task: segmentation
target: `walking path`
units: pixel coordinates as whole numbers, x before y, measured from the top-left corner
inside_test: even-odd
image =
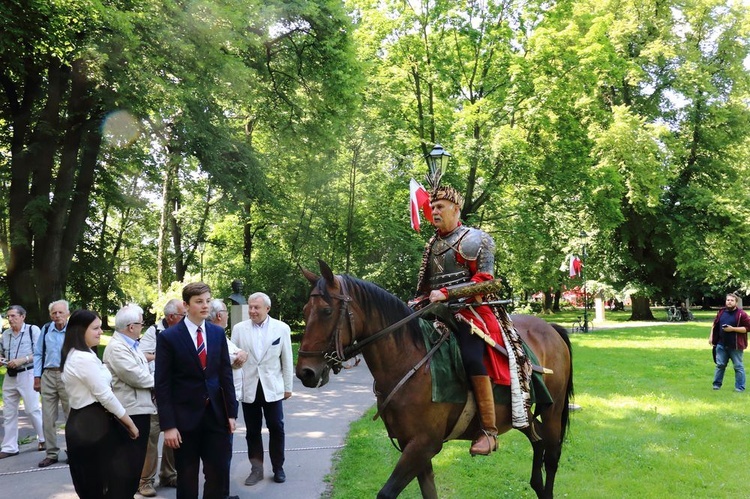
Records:
[[[316,499],[326,492],[327,484],[324,477],[330,472],[333,454],[342,447],[351,422],[361,417],[376,401],[372,391],[372,378],[365,364],[361,363],[358,367],[343,371],[335,376],[331,374],[330,381],[325,387],[318,389],[306,389],[295,377],[292,397],[284,403],[286,439],[285,470],[288,480],[283,484],[273,483],[270,463],[267,456],[265,462],[266,479],[251,487],[245,486],[244,481],[250,471],[245,438],[246,430],[241,412],[234,440],[234,449],[231,467],[231,494],[244,498],[261,497],[265,499]],[[68,468],[63,462],[46,468],[38,468],[37,464],[44,456],[44,452],[36,451],[37,443],[35,439],[29,443],[21,446],[21,454],[0,461],[0,487],[3,497],[24,497],[32,499],[76,499]],[[23,412],[19,420],[21,438],[33,436],[33,428]],[[157,488],[158,498],[176,498],[175,488]],[[64,432],[58,431],[58,442],[64,444]],[[264,429],[264,435],[267,450],[267,430]]]

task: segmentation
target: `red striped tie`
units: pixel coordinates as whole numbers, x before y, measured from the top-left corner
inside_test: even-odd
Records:
[[[201,327],[197,327],[197,351],[198,355],[201,365],[204,370],[206,369],[207,361],[206,349],[203,338]]]

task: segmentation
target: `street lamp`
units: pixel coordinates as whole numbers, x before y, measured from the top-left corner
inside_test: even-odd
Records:
[[[589,333],[588,312],[587,285],[585,276],[586,262],[587,253],[586,252],[586,241],[588,234],[584,231],[582,229],[579,235],[582,240],[581,269],[581,276],[583,283],[584,311],[584,333]]]
[[[203,282],[203,259],[205,248],[206,241],[202,239],[198,241],[197,246],[197,250],[199,251],[200,257],[200,281]]]
[[[440,179],[446,170],[451,157],[451,156],[441,145],[436,143],[429,155],[428,159],[431,177],[434,177],[436,172],[439,172],[439,177]]]

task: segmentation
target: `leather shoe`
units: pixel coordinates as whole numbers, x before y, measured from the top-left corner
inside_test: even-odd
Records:
[[[255,485],[263,479],[263,467],[252,467],[251,472],[245,481],[245,485],[250,486]]]
[[[56,458],[45,457],[42,461],[38,463],[38,467],[43,468],[58,463],[58,459]]]
[[[4,459],[10,457],[15,456],[19,454],[18,450],[17,452],[14,453],[0,452],[0,459]]]
[[[38,451],[42,451],[46,450],[46,443],[44,442],[39,442],[37,447]]]
[[[286,476],[284,471],[283,468],[281,468],[274,472],[274,476],[273,478],[275,483],[284,483],[286,480]]]

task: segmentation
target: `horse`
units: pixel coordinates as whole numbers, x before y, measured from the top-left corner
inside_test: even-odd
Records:
[[[328,381],[331,368],[337,374],[345,361],[353,357],[352,350],[360,352],[373,376],[378,410],[391,438],[401,451],[401,455],[389,478],[378,494],[377,498],[396,498],[416,476],[423,498],[437,498],[432,458],[440,452],[446,439],[461,415],[464,405],[432,402],[430,369],[420,368],[418,374],[403,382],[404,375],[425,359],[426,348],[416,319],[407,320],[412,310],[401,300],[374,284],[348,275],[335,275],[324,261],[319,261],[321,277],[307,270],[301,270],[313,287],[304,309],[305,327],[296,364],[296,375],[306,387],[321,387]],[[544,381],[554,403],[537,409],[542,422],[535,420],[533,427],[522,429],[534,448],[530,485],[539,498],[552,498],[554,483],[566,431],[569,425],[569,403],[573,395],[572,360],[571,344],[565,329],[532,316],[515,315],[511,318],[518,333],[535,354],[540,364],[554,372],[544,375]],[[512,429],[510,406],[496,405],[496,417],[499,434]],[[480,428],[477,415],[458,439],[470,441]],[[375,335],[400,321],[405,323],[388,334]]]

